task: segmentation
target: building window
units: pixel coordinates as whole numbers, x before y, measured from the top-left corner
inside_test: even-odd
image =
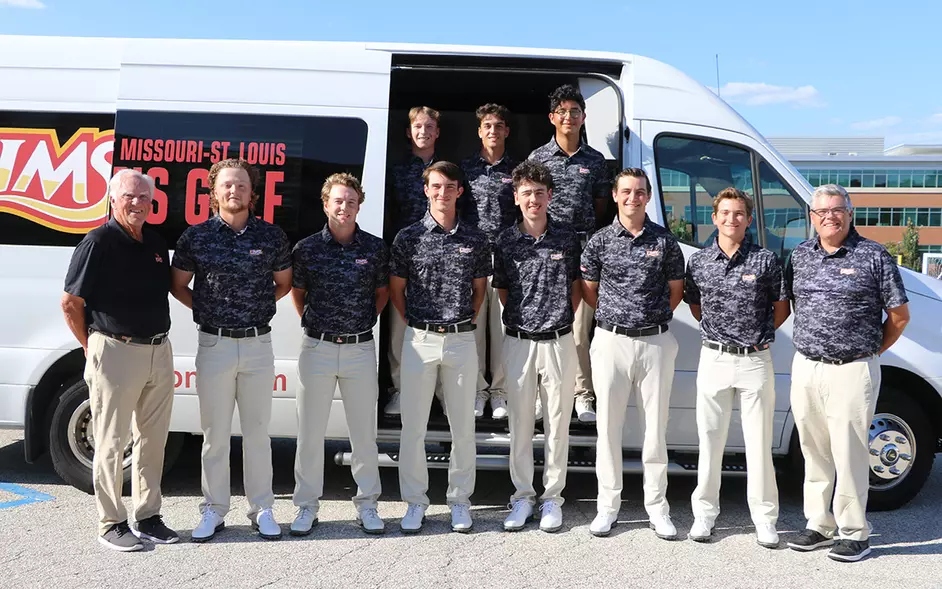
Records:
[[[800,173],[815,187],[825,184],[838,184],[847,188],[942,188],[942,169],[915,170],[905,169],[799,169]]]

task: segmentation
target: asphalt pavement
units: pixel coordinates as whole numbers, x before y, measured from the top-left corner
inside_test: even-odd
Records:
[[[167,546],[147,544],[144,552],[124,554],[108,550],[97,543],[94,498],[61,482],[47,458],[33,465],[24,462],[22,432],[0,430],[0,588],[178,587],[223,588],[256,587],[459,588],[605,588],[610,587],[721,588],[942,588],[942,459],[938,458],[926,487],[914,501],[896,512],[871,513],[873,554],[865,561],[849,564],[830,561],[823,550],[804,555],[783,547],[773,551],[757,545],[745,501],[745,479],[725,479],[715,541],[708,544],[656,539],[641,504],[641,476],[627,475],[619,524],[609,538],[592,538],[587,528],[595,513],[595,478],[590,474],[571,473],[567,484],[563,529],[554,535],[538,531],[536,521],[520,533],[504,533],[501,526],[513,488],[506,472],[478,472],[472,534],[452,534],[445,498],[446,472],[433,469],[430,482],[432,503],[424,532],[409,537],[398,532],[398,518],[404,513],[394,469],[383,469],[384,495],[378,510],[388,523],[385,536],[366,536],[354,523],[353,484],[349,468],[328,464],[318,526],[310,537],[265,541],[253,534],[244,513],[240,444],[232,444],[233,498],[226,529],[208,544],[189,543],[189,533],[200,517],[199,439],[189,440],[178,462],[164,479],[164,520],[181,533],[181,543]],[[275,513],[286,532],[295,512],[291,500],[295,444],[291,439],[273,441]],[[781,511],[778,527],[784,538],[803,527],[800,486],[793,477],[779,476]],[[689,498],[696,482],[692,476],[670,479],[668,497],[679,533],[685,538],[692,521]],[[328,457],[345,446],[329,444]]]

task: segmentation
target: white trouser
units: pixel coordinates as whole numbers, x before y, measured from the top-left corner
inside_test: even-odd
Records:
[[[574,313],[573,334],[577,358],[575,377],[574,394],[590,399],[594,398],[594,391],[590,357],[590,337],[594,316],[594,309],[582,300]]]
[[[668,457],[666,443],[666,433],[671,390],[678,347],[676,340],[670,331],[647,337],[627,337],[597,328],[591,345],[591,358],[594,369],[593,380],[597,397],[597,426],[598,432],[596,472],[599,486],[597,509],[599,513],[615,514],[619,511],[623,484],[623,460],[622,455],[623,429],[627,407],[633,392],[638,396],[644,429],[642,453],[644,503],[648,516],[669,515],[669,505],[666,498]]]
[[[259,511],[273,506],[271,445],[268,431],[271,413],[274,378],[274,359],[270,334],[237,339],[199,332],[199,346],[195,361],[201,425],[204,437],[202,451],[202,490],[204,498],[200,508],[209,506],[222,516],[230,510],[230,444],[234,407],[238,404],[243,444],[243,480],[250,518]]]
[[[866,509],[869,487],[869,431],[877,402],[881,380],[879,358],[870,357],[839,366],[812,361],[796,352],[793,362],[791,378],[791,403],[805,465],[804,494],[804,510],[808,528],[830,537],[834,535],[836,527],[840,538],[861,541],[869,538]],[[830,508],[833,494],[833,512]]]
[[[733,398],[738,396],[747,463],[747,501],[753,522],[757,524],[776,524],[778,516],[778,493],[771,450],[775,401],[774,373],[770,349],[744,356],[736,355],[702,347],[697,376],[697,394],[696,409],[699,445],[698,484],[691,498],[693,514],[713,522],[720,513],[719,498],[723,458],[733,407]]]
[[[389,343],[387,355],[389,364],[392,387],[397,391],[401,391],[401,361],[403,338],[406,327],[405,319],[402,316],[391,304],[389,310],[390,315],[389,324]]]
[[[476,453],[474,409],[478,363],[474,332],[440,334],[407,327],[403,339],[401,372],[402,376],[401,405],[402,431],[400,445],[399,475],[401,496],[406,502],[428,506],[428,470],[426,461],[425,440],[432,399],[437,381],[440,376],[447,411],[452,445],[448,473],[449,484],[446,494],[448,505],[469,504],[475,483]]]
[[[479,371],[477,385],[477,390],[505,391],[504,372],[502,352],[503,332],[502,316],[503,307],[500,302],[497,289],[492,287],[492,277],[488,277],[485,298],[480,308],[475,322],[478,327],[475,331],[476,347],[479,360]],[[489,385],[485,377],[488,357],[491,371],[491,380]],[[490,354],[486,353],[490,344]]]
[[[375,344],[374,340],[353,344],[337,344],[303,335],[298,365],[299,387],[297,396],[298,432],[295,471],[296,484],[293,499],[295,506],[311,508],[316,514],[323,493],[324,473],[324,440],[335,391],[339,385],[352,451],[351,472],[358,489],[353,501],[357,509],[375,508],[381,491],[376,440],[376,407],[378,395],[377,369]]]
[[[504,356],[510,432],[510,475],[516,490],[511,498],[512,502],[521,499],[534,503],[536,495],[533,484],[534,472],[533,437],[535,421],[534,406],[537,395],[542,388],[544,399],[545,464],[543,474],[544,493],[541,498],[563,504],[562,491],[565,487],[568,461],[569,428],[574,400],[572,390],[574,385],[576,352],[572,334],[568,333],[558,339],[535,341],[508,336],[504,338]]]

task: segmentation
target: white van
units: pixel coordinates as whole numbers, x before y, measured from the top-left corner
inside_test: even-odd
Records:
[[[474,109],[487,101],[505,104],[513,111],[509,152],[519,159],[550,138],[547,94],[562,83],[577,84],[587,100],[586,140],[607,157],[612,168],[643,167],[656,185],[648,215],[683,235],[686,256],[711,236],[710,203],[719,190],[733,184],[755,197],[757,208],[755,231],[758,241],[784,257],[809,233],[809,185],[747,122],[708,89],[668,65],[640,56],[574,51],[350,43],[7,37],[0,41],[0,427],[25,429],[25,458],[31,461],[48,451],[59,474],[71,484],[88,490],[93,441],[89,438],[87,389],[82,379],[84,359],[58,308],[71,250],[85,232],[107,220],[106,182],[115,167],[136,167],[155,178],[157,189],[151,221],[172,246],[185,227],[208,218],[207,169],[221,157],[243,156],[262,169],[260,216],[282,226],[293,242],[323,227],[319,187],[328,174],[345,170],[362,177],[367,196],[359,222],[369,232],[383,235],[385,170],[408,152],[406,111],[413,105],[429,105],[443,112],[438,155],[455,161],[479,150]],[[914,497],[926,480],[942,437],[942,288],[938,282],[904,271],[913,319],[904,336],[883,359],[883,388],[871,431],[872,509],[897,507]],[[681,304],[670,327],[680,343],[668,433],[672,474],[696,469],[695,375],[700,347],[698,324]],[[173,301],[171,338],[175,349],[176,393],[168,465],[176,457],[182,433],[200,433],[195,382],[196,329],[189,311]],[[272,324],[276,369],[271,435],[296,436],[296,363],[301,332],[298,316],[285,298]],[[773,350],[778,392],[773,452],[785,462],[801,463],[788,396],[792,321],[780,328]],[[483,418],[478,425],[478,444],[493,453],[479,455],[478,468],[506,468],[509,439],[505,423]],[[595,428],[572,424],[573,470],[591,470]],[[633,405],[624,438],[627,471],[639,472],[641,435]],[[729,443],[728,472],[744,472],[742,434],[734,414]],[[344,440],[347,430],[338,396],[328,426],[328,437]],[[399,421],[379,416],[379,441],[394,444],[399,438]],[[447,421],[437,413],[430,424],[429,441],[448,445]],[[395,465],[395,452],[383,456],[383,464]],[[441,456],[430,454],[430,465],[444,465]],[[380,349],[381,372],[386,372],[385,349]]]

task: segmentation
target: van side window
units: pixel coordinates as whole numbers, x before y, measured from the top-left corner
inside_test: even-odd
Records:
[[[367,123],[361,119],[336,117],[130,111],[119,111],[116,120],[114,167],[135,167],[152,176],[156,184],[154,210],[147,221],[161,231],[171,248],[186,227],[207,220],[211,214],[209,203],[208,170],[217,160],[243,157],[259,169],[258,201],[255,208],[255,215],[283,227],[292,243],[319,230],[326,221],[320,197],[320,188],[325,178],[335,172],[348,172],[362,179],[367,137]],[[368,194],[380,194],[381,187],[364,187]]]
[[[807,237],[809,228],[807,206],[768,164],[761,159],[758,166],[760,183],[762,210],[764,225],[765,247],[776,253],[783,262],[792,250]]]

